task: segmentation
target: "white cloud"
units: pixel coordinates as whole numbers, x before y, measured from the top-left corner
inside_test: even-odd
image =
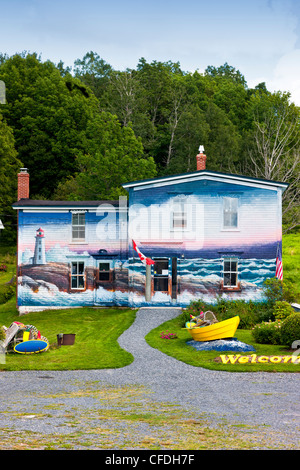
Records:
[[[300,107],[300,49],[294,49],[281,57],[278,62],[274,70],[273,77],[268,83],[268,88],[272,91],[289,91],[291,94],[291,100]]]

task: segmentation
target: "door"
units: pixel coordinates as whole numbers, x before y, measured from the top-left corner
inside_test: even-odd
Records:
[[[154,271],[153,280],[153,291],[154,295],[157,292],[161,292],[169,294],[169,259],[167,258],[163,258],[161,259],[155,259]]]

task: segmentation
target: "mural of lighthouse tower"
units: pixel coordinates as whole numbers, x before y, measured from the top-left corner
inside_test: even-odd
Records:
[[[33,264],[46,264],[45,245],[44,229],[40,228],[38,230],[37,228],[35,239],[36,239],[35,244],[35,248],[33,260]]]

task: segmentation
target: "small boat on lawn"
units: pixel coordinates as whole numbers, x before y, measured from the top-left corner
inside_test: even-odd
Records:
[[[240,316],[235,316],[228,319],[220,322],[216,322],[207,326],[197,326],[194,324],[190,324],[190,327],[187,328],[191,335],[194,341],[208,341],[220,339],[230,338],[234,337],[234,335],[238,327],[240,320]]]

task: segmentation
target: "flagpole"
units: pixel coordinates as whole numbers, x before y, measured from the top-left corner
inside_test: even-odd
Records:
[[[151,300],[151,265],[146,264],[146,279],[145,294],[145,298],[146,302],[150,302]]]

